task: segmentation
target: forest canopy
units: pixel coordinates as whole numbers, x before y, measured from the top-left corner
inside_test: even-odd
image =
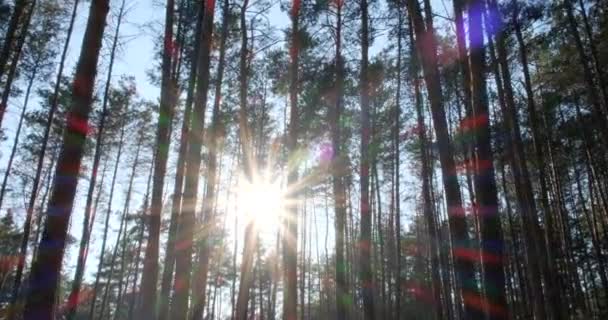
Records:
[[[608,319],[608,63],[608,1],[604,0],[154,0],[0,0],[0,319],[16,320],[137,319],[147,320],[258,319],[420,319],[424,320],[513,319]]]

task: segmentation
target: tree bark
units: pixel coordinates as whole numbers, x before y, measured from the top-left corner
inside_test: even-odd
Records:
[[[145,253],[141,288],[142,300],[149,306],[140,310],[138,318],[143,320],[156,319],[157,313],[157,293],[158,265],[161,212],[163,205],[163,193],[170,140],[175,100],[174,96],[176,91],[171,80],[172,55],[174,43],[173,31],[174,9],[174,0],[167,0],[165,19],[164,41],[163,46],[160,103],[156,141],[154,172],[150,213],[148,217],[148,240]]]
[[[370,133],[370,123],[368,69],[369,62],[368,59],[369,41],[368,20],[368,5],[367,0],[360,0],[361,20],[361,60],[360,83],[361,125],[361,140],[360,151],[361,155],[360,170],[360,209],[361,229],[359,246],[360,276],[362,291],[364,319],[369,320],[373,319],[375,315],[374,310],[374,293],[371,260],[371,215],[369,181],[370,177],[369,173],[370,157],[369,151]]]
[[[469,128],[475,132],[476,155],[474,180],[475,192],[477,200],[476,214],[479,214],[480,224],[482,261],[482,276],[485,287],[485,300],[483,306],[486,319],[508,319],[508,313],[505,290],[505,282],[503,266],[503,233],[498,208],[497,188],[496,183],[490,134],[488,104],[486,91],[485,70],[485,57],[482,15],[483,1],[470,1],[468,8],[468,27],[470,55],[471,89],[472,112],[477,126]],[[464,303],[470,303],[465,295]]]
[[[0,100],[0,127],[1,127],[8,103],[8,102],[12,88],[13,81],[17,75],[17,69],[23,48],[28,34],[29,26],[35,10],[37,1],[35,0],[31,0],[30,7],[26,14],[24,23],[21,28],[21,32],[17,40],[16,46],[11,65],[4,84],[4,88],[2,96]],[[0,65],[0,80],[1,80],[3,71],[4,65]],[[0,57],[1,60],[4,57]]]
[[[91,176],[89,183],[85,208],[82,235],[80,241],[77,263],[73,282],[72,283],[70,295],[68,299],[66,319],[70,320],[74,319],[79,304],[80,292],[87,259],[90,236],[92,230],[89,225],[93,226],[94,220],[91,219],[91,211],[93,203],[93,197],[99,165],[103,151],[103,136],[107,117],[109,112],[108,110],[109,96],[115,58],[120,32],[120,28],[124,17],[125,1],[123,0],[121,6],[113,39],[103,98],[101,118],[97,129],[94,156]]]
[[[283,308],[283,320],[296,320],[297,314],[297,226],[297,217],[298,207],[295,200],[298,195],[296,191],[294,194],[287,195],[290,201],[287,202],[286,215],[284,218],[284,229],[282,234],[283,266],[284,291]],[[300,10],[301,0],[293,0],[290,14],[291,20],[291,33],[290,56],[291,60],[289,74],[289,91],[290,113],[287,141],[287,150],[288,156],[294,157],[297,149],[298,130],[298,95],[299,87],[298,83],[299,79],[298,73],[300,48],[299,34]],[[297,167],[288,166],[288,173],[287,186],[293,186],[297,183],[298,175]]]
[[[214,205],[217,200],[216,191],[220,182],[218,176],[218,140],[223,140],[223,134],[220,121],[221,117],[221,109],[222,85],[225,66],[226,43],[228,38],[229,26],[230,5],[228,0],[223,0],[222,9],[222,26],[220,38],[219,57],[216,73],[216,78],[214,99],[212,112],[212,119],[207,138],[208,150],[207,186],[205,196],[203,202],[203,229],[201,243],[201,247],[199,251],[199,267],[194,279],[195,287],[194,297],[198,297],[195,301],[192,310],[192,319],[202,319],[204,308],[206,300],[205,289],[207,287],[209,263],[211,247],[209,241],[213,234],[216,224]]]
[[[13,12],[10,19],[6,32],[4,35],[4,42],[2,48],[0,52],[0,81],[4,74],[5,68],[10,58],[11,51],[15,40],[15,36],[17,32],[20,25],[21,20],[26,9],[27,0],[16,0],[14,6]],[[22,26],[27,30],[28,26]]]
[[[88,129],[88,120],[91,109],[92,101],[93,87],[97,70],[97,65],[109,4],[109,0],[92,0],[86,29],[83,40],[82,50],[77,64],[72,94],[73,98],[72,103],[67,119],[67,126],[64,133],[63,142],[57,164],[53,190],[47,211],[48,216],[36,259],[32,266],[31,277],[32,290],[28,292],[24,314],[24,319],[50,320],[54,318],[54,310],[61,269],[69,219],[71,215],[78,179],[78,175],[84,151],[84,144]]]
[[[453,155],[453,149],[451,145],[443,103],[443,96],[438,69],[436,40],[432,30],[426,30],[420,10],[419,4],[414,0],[409,0],[406,2],[413,24],[413,29],[416,36],[415,45],[418,55],[422,63],[424,79],[427,87],[434,127],[436,133],[448,214],[449,229],[452,240],[452,250],[457,280],[457,290],[464,299],[465,294],[476,290],[476,281],[474,275],[474,264],[461,253],[468,252],[470,243],[462,200]],[[464,304],[464,318],[474,316],[478,311],[470,304]]]
[[[187,93],[178,155],[172,200],[171,216],[163,272],[161,283],[159,313],[158,320],[164,320],[168,319],[170,297],[175,263],[175,242],[178,230],[179,220],[181,212],[183,195],[184,175],[186,168],[189,134],[195,86],[196,86],[198,63],[198,59],[194,58],[191,62]],[[196,24],[195,39],[193,57],[198,57],[200,51],[201,41],[202,24],[204,12],[204,5],[201,1]]]

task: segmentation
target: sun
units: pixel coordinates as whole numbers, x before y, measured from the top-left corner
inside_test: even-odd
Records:
[[[253,222],[258,230],[271,232],[277,228],[280,224],[281,219],[284,217],[285,203],[284,191],[278,181],[271,181],[265,178],[257,178],[252,181],[247,181],[247,179],[242,179],[237,188],[238,202],[238,211],[241,216],[247,217],[248,223]]]

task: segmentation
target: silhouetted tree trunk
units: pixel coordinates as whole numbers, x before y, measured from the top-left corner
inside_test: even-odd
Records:
[[[371,215],[369,181],[369,171],[370,157],[369,152],[370,130],[370,123],[368,69],[369,62],[368,59],[369,41],[368,20],[368,5],[367,0],[360,0],[361,20],[361,59],[360,82],[361,126],[361,143],[360,150],[361,154],[360,171],[360,210],[361,228],[359,248],[360,276],[362,291],[364,319],[370,320],[374,318],[374,293],[371,260]]]
[[[141,292],[137,291],[137,285],[139,274],[139,269],[141,253],[141,249],[143,242],[144,233],[145,229],[145,224],[142,223],[142,226],[140,226],[140,232],[138,236],[138,244],[136,253],[135,266],[135,273],[133,279],[132,285],[131,296],[129,300],[129,304],[128,315],[127,319],[133,319],[133,313],[138,307],[140,300]],[[153,174],[153,165],[155,161],[153,160],[149,170],[148,177],[146,185],[146,191],[143,202],[143,207],[141,211],[141,216],[140,218],[143,222],[146,216],[148,209],[150,190],[151,183]]]
[[[253,155],[252,136],[248,124],[248,107],[247,103],[249,70],[248,61],[249,55],[251,50],[248,43],[246,13],[249,4],[249,0],[244,0],[241,7],[240,16],[241,44],[239,55],[239,99],[240,107],[238,114],[240,141],[242,153],[242,161],[245,183],[252,182],[254,170],[253,165]],[[239,288],[236,303],[235,320],[247,320],[250,292],[254,280],[253,267],[254,252],[257,245],[257,237],[255,233],[255,229],[254,220],[246,222],[243,251],[240,272],[240,277]]]
[[[228,0],[223,0],[222,11],[222,28],[220,37],[219,58],[216,74],[217,76],[216,80],[211,123],[206,141],[208,145],[207,185],[205,196],[203,202],[203,230],[199,255],[199,266],[198,271],[194,278],[194,297],[198,297],[195,302],[192,308],[192,319],[202,319],[204,308],[206,300],[205,293],[206,286],[207,288],[210,250],[211,250],[209,240],[212,236],[217,225],[215,217],[216,213],[214,207],[219,180],[218,175],[218,141],[223,139],[223,130],[220,123],[221,117],[221,110],[222,84],[224,73],[225,64],[226,44],[228,38],[230,9]],[[211,33],[205,35],[211,37]],[[206,28],[211,28],[207,24]],[[207,77],[209,73],[207,70]]]
[[[335,225],[335,267],[336,289],[335,295],[336,309],[336,320],[347,320],[347,310],[348,304],[346,296],[348,292],[346,281],[346,264],[344,251],[345,247],[346,207],[346,194],[344,177],[345,165],[346,160],[342,150],[341,113],[343,101],[344,69],[344,64],[342,54],[342,11],[344,2],[340,1],[336,1],[335,50],[335,76],[334,83],[335,97],[334,106],[330,108],[328,115],[330,126],[332,149],[332,162],[330,166],[330,170],[332,175],[332,182],[334,201]]]
[[[109,96],[115,58],[120,32],[120,28],[124,17],[125,1],[123,1],[121,6],[113,39],[104,92],[101,115],[96,135],[96,142],[93,162],[91,176],[89,183],[85,208],[82,235],[80,241],[77,264],[69,298],[68,299],[66,319],[70,320],[74,319],[79,303],[80,292],[87,259],[90,235],[92,229],[88,227],[95,222],[91,219],[91,212],[93,201],[93,195],[96,184],[97,174],[102,153],[103,143],[103,137],[106,120],[108,116],[108,110]]]
[[[429,179],[431,178],[432,162],[429,156],[429,152],[427,130],[424,117],[423,104],[419,81],[417,80],[419,76],[419,62],[414,41],[412,28],[410,22],[410,35],[412,43],[410,44],[411,56],[411,76],[414,87],[414,102],[416,113],[417,123],[416,125],[418,138],[420,141],[421,169],[422,189],[423,213],[428,231],[431,268],[431,287],[434,298],[437,304],[434,314],[435,318],[439,320],[443,318],[443,311],[441,307],[441,294],[440,285],[441,281],[439,271],[439,254],[436,235],[437,225],[436,217],[433,208],[433,202],[431,196],[431,185]]]
[[[194,94],[196,84],[197,74],[198,59],[192,59],[190,66],[190,72],[181,134],[173,193],[170,223],[162,277],[161,284],[160,302],[159,311],[159,320],[164,320],[168,318],[170,296],[173,279],[173,274],[175,263],[175,243],[181,210],[183,185],[186,166],[189,132]],[[204,11],[204,2],[201,2],[199,9],[196,26],[193,57],[198,57],[200,50],[201,38],[202,23]]]
[[[205,112],[208,95],[210,59],[210,53],[212,40],[214,11],[215,2],[210,0],[205,8],[203,20],[202,42],[198,58],[198,76],[195,101],[189,135],[189,144],[182,209],[177,240],[184,244],[176,253],[176,276],[174,282],[174,296],[171,308],[171,316],[175,319],[185,319],[188,313],[188,303],[190,291],[190,283],[192,267],[193,235],[195,224],[195,213],[198,190],[198,185],[205,118]],[[193,306],[197,306],[204,298],[206,286],[193,288]],[[200,242],[205,244],[205,238],[209,235],[203,234]],[[208,230],[208,221],[204,221],[202,226]]]
[[[13,54],[12,63],[4,83],[4,88],[2,96],[0,100],[0,127],[2,126],[2,122],[8,105],[8,102],[12,88],[12,84],[17,74],[17,69],[21,55],[28,33],[29,27],[36,5],[37,0],[32,0],[29,9],[24,18],[26,20],[22,22],[21,31],[17,39],[16,47]],[[1,81],[4,66],[2,62],[0,62],[0,79]],[[1,60],[4,57],[0,57]]]
[[[297,218],[298,207],[295,199],[298,195],[297,191],[292,194],[287,195],[289,199],[294,201],[288,201],[286,215],[283,219],[284,226],[282,243],[283,257],[283,270],[284,288],[283,311],[283,320],[296,320],[297,314],[297,233],[298,229]],[[299,78],[298,74],[300,49],[300,31],[299,27],[300,19],[300,12],[301,0],[293,0],[290,14],[291,20],[291,40],[290,47],[289,88],[290,116],[287,140],[287,154],[291,157],[295,156],[297,145],[299,120],[298,100]],[[293,186],[297,183],[298,175],[298,170],[297,166],[287,166],[288,173],[287,186]]]
[[[171,134],[171,125],[173,118],[175,89],[174,84],[171,80],[171,69],[173,58],[172,54],[174,45],[173,27],[175,0],[167,0],[165,19],[165,25],[163,41],[160,105],[156,143],[154,174],[150,212],[148,219],[148,239],[145,252],[141,289],[142,299],[148,306],[138,311],[138,318],[144,320],[155,319],[157,315],[157,305],[156,301],[157,295],[158,266],[161,214],[163,203],[163,192]]]
[[[22,109],[19,119],[11,151],[2,183],[0,191],[0,210],[2,207],[3,201],[5,196],[7,183],[9,178],[12,167],[13,162],[19,142],[23,122],[27,109],[29,102],[31,91],[33,85],[38,72],[38,62],[36,62],[36,65],[29,78]]]
[[[497,190],[493,160],[493,153],[490,138],[489,116],[485,77],[485,57],[482,15],[483,2],[479,0],[469,2],[468,11],[468,28],[470,55],[471,87],[472,92],[471,97],[473,115],[477,126],[468,128],[475,131],[476,155],[474,181],[475,191],[477,202],[476,213],[479,217],[480,223],[482,261],[482,277],[486,288],[492,288],[485,291],[484,311],[486,319],[508,319],[508,312],[505,291],[505,283],[503,265],[503,241],[502,228],[498,208]],[[469,304],[468,298],[473,299],[471,292],[464,296],[464,304]]]
[[[437,56],[437,46],[433,30],[426,30],[422,17],[419,5],[415,0],[408,0],[406,3],[412,20],[415,36],[415,44],[421,63],[430,103],[431,113],[436,134],[448,215],[449,228],[452,241],[452,250],[457,281],[456,287],[460,297],[464,298],[465,293],[475,292],[477,286],[474,275],[474,267],[472,263],[465,255],[468,251],[469,239],[465,217],[465,210],[462,205],[462,199],[457,177],[457,169],[454,162],[453,149],[451,145],[443,103],[443,96],[438,69]],[[464,304],[464,318],[475,315],[478,311],[470,304]]]
[[[110,218],[112,214],[112,207],[117,176],[124,143],[124,123],[121,123],[122,128],[118,143],[118,149],[116,155],[114,166],[107,207],[101,248],[96,275],[95,282],[93,289],[93,294],[91,298],[91,303],[89,311],[89,319],[94,319],[95,315],[95,309],[97,300],[99,284],[103,266],[108,233],[110,226]],[[100,319],[103,315],[103,308],[100,315]],[[92,227],[89,232],[92,230]],[[120,231],[119,236],[120,238]]]
[[[55,113],[58,107],[59,93],[63,77],[63,72],[76,17],[79,0],[74,0],[72,12],[63,48],[53,92],[51,99],[49,112],[45,126],[43,138],[37,161],[36,172],[32,184],[32,190],[29,197],[26,214],[26,220],[24,224],[24,239],[29,239],[29,234],[31,227],[31,221],[36,203],[45,157]],[[18,266],[17,275],[22,273],[19,268],[23,269],[23,266]],[[20,287],[21,278],[16,276],[16,281],[18,277]],[[40,223],[41,219],[39,218],[38,228],[40,228]],[[36,243],[38,243],[38,234],[36,238]],[[55,160],[55,152],[52,159]],[[49,179],[52,176],[49,172]],[[95,57],[96,62],[99,57]],[[24,248],[27,249],[27,243]],[[44,202],[47,202],[45,197]],[[34,250],[37,254],[37,249]],[[35,253],[34,257],[38,256]],[[94,54],[98,56],[99,53]]]
[[[15,40],[15,37],[26,9],[26,6],[28,2],[27,0],[16,0],[14,4],[13,11],[5,34],[4,35],[4,40],[2,48],[0,52],[0,80],[4,76],[5,68],[10,58],[10,55],[12,51]],[[25,30],[27,30],[28,26],[20,26]]]
[[[97,70],[97,66],[109,5],[109,0],[92,0],[87,25],[83,39],[82,50],[77,64],[72,95],[72,105],[67,117],[67,124],[59,157],[57,164],[53,190],[47,211],[48,216],[36,259],[33,264],[31,272],[31,286],[28,292],[24,312],[24,319],[50,320],[54,318],[54,310],[69,220],[71,215],[78,179],[78,175],[84,150],[84,144],[88,129],[88,120],[91,109],[93,89]]]

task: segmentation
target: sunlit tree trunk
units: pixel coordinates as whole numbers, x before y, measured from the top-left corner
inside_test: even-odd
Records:
[[[72,94],[73,100],[67,119],[67,124],[59,157],[57,164],[53,190],[47,211],[48,216],[36,259],[33,264],[30,278],[33,285],[48,284],[35,290],[30,290],[27,295],[24,313],[24,319],[50,320],[54,318],[54,310],[69,220],[74,201],[81,162],[83,156],[89,116],[91,110],[93,89],[97,70],[97,66],[109,5],[109,0],[92,0],[80,56],[77,64]]]

